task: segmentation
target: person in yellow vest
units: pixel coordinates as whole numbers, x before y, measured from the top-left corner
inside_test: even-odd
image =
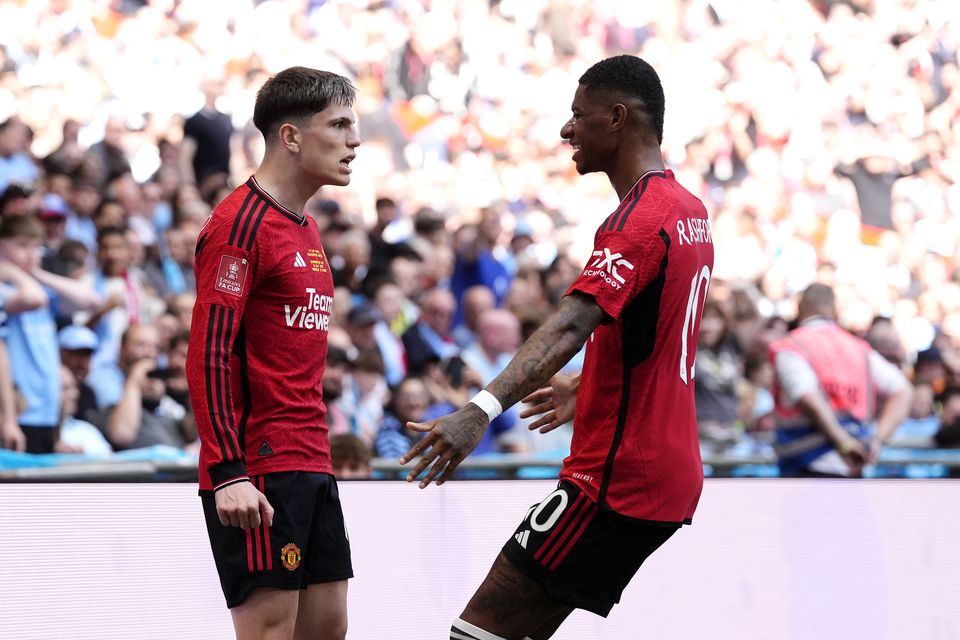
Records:
[[[812,284],[801,295],[798,312],[798,327],[770,345],[769,354],[775,373],[774,391],[776,426],[775,448],[782,477],[860,477],[865,465],[875,463],[882,445],[906,416],[911,403],[912,389],[902,372],[886,360],[865,341],[847,332],[836,323],[834,292],[828,285]],[[882,410],[876,415],[878,397],[885,398]]]

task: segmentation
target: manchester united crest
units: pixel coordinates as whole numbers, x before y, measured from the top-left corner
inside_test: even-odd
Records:
[[[301,560],[301,552],[298,546],[293,543],[289,543],[282,548],[281,553],[281,560],[285,568],[290,571],[294,571],[299,567]]]

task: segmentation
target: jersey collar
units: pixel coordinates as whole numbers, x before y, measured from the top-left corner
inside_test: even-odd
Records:
[[[276,209],[302,226],[305,222],[305,218],[304,214],[295,212],[289,209],[281,204],[260,186],[255,176],[251,176],[248,185],[262,197],[272,204]]]

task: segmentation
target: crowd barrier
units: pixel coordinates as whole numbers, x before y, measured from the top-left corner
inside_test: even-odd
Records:
[[[197,482],[197,456],[175,448],[157,446],[117,453],[108,458],[58,454],[42,455],[23,454],[0,449],[0,482],[23,481],[139,482],[160,481]],[[866,468],[865,477],[937,478],[960,474],[960,449],[884,448],[878,465]],[[461,465],[460,476],[469,479],[540,479],[557,477],[563,459],[560,455],[490,454],[467,458]],[[776,456],[769,450],[703,456],[706,477],[777,477]],[[374,458],[371,462],[374,479],[399,479],[405,477],[411,465],[405,467],[393,458]]]
[[[960,637],[960,608],[955,604],[960,566],[960,483],[953,481],[734,480],[709,479],[692,526],[685,527],[647,561],[607,620],[576,611],[556,636],[556,640],[588,640],[594,638],[752,640],[940,640]],[[0,484],[3,525],[0,530],[0,637],[9,640],[111,640],[232,638],[231,621],[221,596],[194,483]],[[556,485],[545,481],[452,482],[425,490],[400,482],[341,482],[341,494],[357,573],[349,591],[350,640],[422,640],[447,638],[449,627],[530,505],[545,497]]]

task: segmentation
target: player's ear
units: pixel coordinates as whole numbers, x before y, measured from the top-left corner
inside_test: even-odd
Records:
[[[299,154],[301,142],[301,130],[294,124],[289,122],[285,122],[279,126],[278,137],[281,144],[291,152]]]
[[[610,122],[611,129],[616,131],[621,129],[626,125],[628,108],[623,104],[618,102],[613,105],[611,109]]]

